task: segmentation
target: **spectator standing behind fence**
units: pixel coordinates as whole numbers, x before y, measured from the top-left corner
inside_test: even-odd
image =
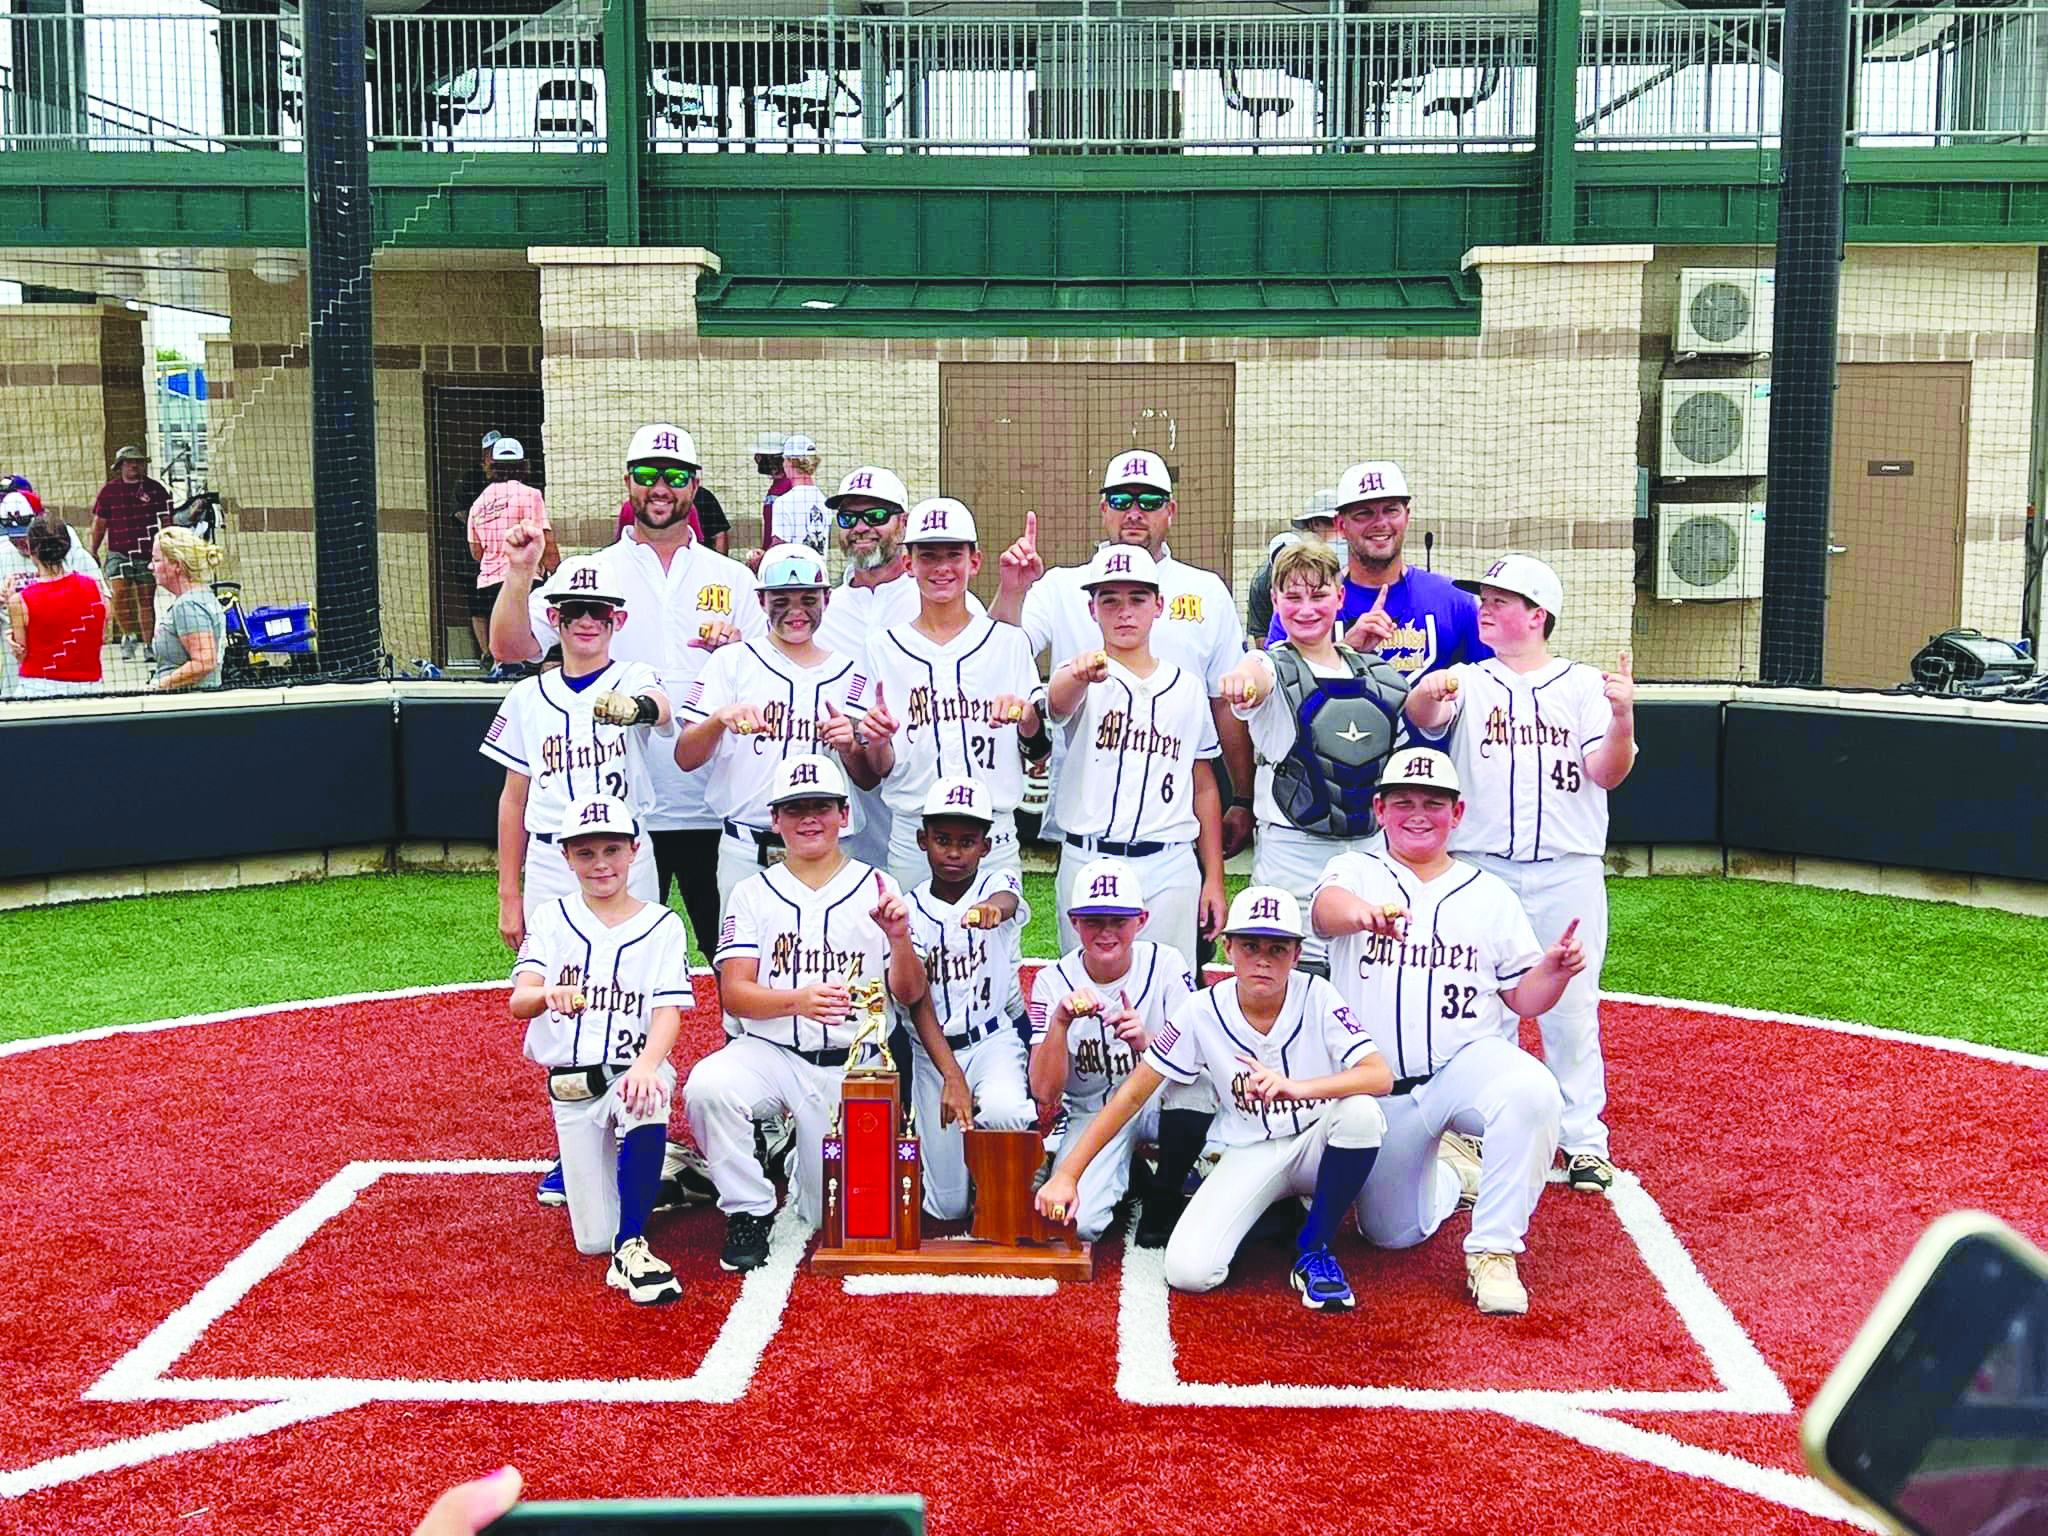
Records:
[[[0,589],[40,579],[36,563],[30,555],[29,534],[37,528],[62,529],[70,539],[63,561],[65,571],[88,577],[100,591],[104,611],[107,586],[99,565],[87,551],[84,539],[53,513],[46,511],[26,478],[17,475],[0,477]],[[14,648],[0,646],[0,698],[12,695],[19,677]],[[0,601],[0,625],[6,624],[4,601]],[[93,641],[96,649],[102,637],[96,636]]]
[[[774,543],[798,543],[811,549],[823,560],[827,558],[830,514],[825,496],[814,480],[820,461],[815,442],[807,436],[795,435],[783,439],[782,462],[790,487],[772,499],[769,523]]]
[[[132,659],[150,644],[154,629],[150,568],[151,540],[172,505],[168,488],[147,474],[147,453],[135,445],[120,448],[111,469],[112,477],[98,492],[93,507],[90,541],[91,552],[97,559],[105,547],[104,565],[123,659]]]
[[[9,623],[8,641],[19,664],[20,678],[14,693],[21,698],[99,692],[102,678],[101,644],[108,605],[101,584],[86,574],[65,569],[73,542],[70,530],[60,522],[53,525],[30,523],[24,536],[34,574],[7,578],[5,599]],[[15,511],[0,511],[11,532]],[[7,502],[23,500],[17,495],[9,495]]]
[[[544,543],[541,564],[543,576],[560,564],[560,555],[541,490],[525,482],[528,468],[522,442],[502,435],[489,449],[491,483],[476,497],[468,515],[467,536],[471,554],[478,562],[477,586],[472,598],[470,620],[481,656],[490,657],[489,618],[504,580],[508,563],[504,543],[506,531],[522,523],[542,529]]]
[[[150,653],[157,669],[150,686],[155,691],[219,688],[225,649],[225,616],[208,578],[221,559],[219,550],[185,528],[165,528],[156,535],[150,569],[157,583],[171,597],[161,613]]]
[[[757,433],[753,448],[753,456],[757,472],[769,481],[762,500],[759,548],[750,556],[750,566],[758,567],[760,554],[777,542],[772,531],[774,501],[791,488],[792,483],[785,471],[783,456],[784,435],[777,432]]]

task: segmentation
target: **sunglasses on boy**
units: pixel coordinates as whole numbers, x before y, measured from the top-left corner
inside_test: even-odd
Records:
[[[652,487],[664,481],[671,487],[679,489],[689,484],[696,474],[697,470],[678,466],[633,465],[629,470],[629,475],[635,486]]]
[[[1110,509],[1119,512],[1129,510],[1134,504],[1141,510],[1147,512],[1158,511],[1172,499],[1168,493],[1153,491],[1140,492],[1112,491],[1103,493],[1103,500]]]
[[[893,507],[882,506],[860,510],[846,509],[839,510],[836,515],[837,524],[841,529],[850,530],[863,524],[869,527],[882,527],[901,513]]]
[[[587,618],[609,623],[614,615],[615,609],[611,603],[579,599],[567,599],[558,603],[555,608],[563,625]]]

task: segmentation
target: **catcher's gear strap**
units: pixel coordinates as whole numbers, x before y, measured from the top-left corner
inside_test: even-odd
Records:
[[[602,1096],[614,1080],[625,1073],[625,1068],[599,1065],[587,1067],[560,1067],[548,1069],[548,1088],[550,1097],[557,1102],[570,1103],[588,1102]]]
[[[1409,683],[1381,658],[1338,645],[1338,653],[1350,670],[1349,678],[1319,677],[1291,645],[1283,642],[1266,652],[1275,671],[1277,691],[1283,696],[1295,725],[1296,741],[1288,755],[1272,764],[1274,801],[1283,816],[1301,830],[1337,837],[1362,837],[1376,830],[1371,801],[1382,763],[1393,747]]]

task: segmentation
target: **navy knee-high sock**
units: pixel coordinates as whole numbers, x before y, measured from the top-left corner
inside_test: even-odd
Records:
[[[1378,1146],[1358,1148],[1328,1146],[1324,1151],[1309,1212],[1299,1237],[1300,1251],[1305,1254],[1329,1245],[1341,1223],[1344,1211],[1354,1203],[1376,1160],[1379,1150]]]
[[[658,1191],[666,1144],[666,1127],[659,1123],[634,1128],[621,1140],[618,1163],[618,1184],[620,1199],[620,1216],[615,1246],[635,1237],[642,1237]]]
[[[1154,1195],[1178,1200],[1185,1182],[1202,1152],[1213,1115],[1212,1111],[1175,1108],[1161,1110],[1159,1132],[1155,1146],[1156,1169],[1151,1189]]]

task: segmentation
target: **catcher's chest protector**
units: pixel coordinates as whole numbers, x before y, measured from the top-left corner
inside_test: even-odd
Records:
[[[1278,809],[1293,825],[1305,831],[1337,837],[1362,837],[1376,830],[1371,803],[1383,761],[1392,749],[1409,684],[1384,661],[1341,646],[1337,649],[1351,671],[1350,678],[1318,677],[1289,644],[1281,643],[1267,651],[1276,673],[1276,686],[1296,725],[1294,750],[1273,765],[1273,794]]]

